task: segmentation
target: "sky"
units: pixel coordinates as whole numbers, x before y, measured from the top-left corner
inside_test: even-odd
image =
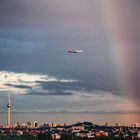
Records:
[[[140,1],[136,0],[105,0],[107,1],[99,0],[50,0],[26,0],[22,1],[16,0],[0,0],[0,113],[2,117],[0,121],[2,124],[6,122],[5,118],[6,112],[7,96],[11,94],[11,101],[13,117],[11,121],[15,122],[17,117],[21,121],[32,118],[34,115],[37,121],[51,121],[51,118],[59,122],[67,121],[86,120],[91,120],[100,123],[106,121],[114,122],[118,121],[129,124],[135,122],[139,123],[140,109],[140,89],[139,85],[140,81],[140,63],[139,59],[140,47]],[[81,49],[83,53],[71,54],[66,51],[70,48],[75,49]],[[40,114],[51,117],[45,118],[40,116]],[[111,115],[116,117],[109,118]]]

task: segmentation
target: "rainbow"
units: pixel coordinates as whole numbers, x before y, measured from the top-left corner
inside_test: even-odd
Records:
[[[125,18],[125,14],[127,14],[122,11],[124,10],[118,7],[122,4],[120,3],[121,2],[108,0],[109,1],[102,1],[104,15],[103,16],[105,23],[107,27],[107,32],[109,39],[109,43],[112,54],[116,64],[116,68],[120,81],[121,88],[124,93],[125,96],[129,98],[129,104],[128,102],[126,107],[126,105],[123,106],[124,110],[126,108],[133,110],[133,111],[138,109],[138,106],[136,102],[136,98],[138,97],[138,85],[136,79],[137,64],[135,62],[135,57],[136,49],[133,47],[135,47],[133,44],[134,41],[133,32],[128,31],[129,28],[125,26],[127,26],[130,24],[132,25],[131,20],[130,23],[127,23],[128,21],[127,16],[126,19]],[[126,20],[127,18],[127,21],[124,20]]]

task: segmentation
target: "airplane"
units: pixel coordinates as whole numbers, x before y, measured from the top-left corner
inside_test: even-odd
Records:
[[[75,49],[68,49],[68,52],[71,53],[80,53],[84,51],[77,49],[73,50]]]

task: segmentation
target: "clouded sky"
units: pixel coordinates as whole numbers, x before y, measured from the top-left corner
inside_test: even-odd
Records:
[[[123,2],[120,0],[109,0],[105,1],[99,0],[91,0],[87,1],[81,0],[39,0],[26,0],[22,1],[16,0],[0,0],[0,81],[1,113],[6,111],[5,105],[7,101],[7,96],[9,92],[12,94],[11,99],[13,112],[51,113],[58,114],[60,113],[67,114],[140,114],[139,106],[140,107],[139,97],[140,87],[139,89],[140,76],[139,72],[140,68],[139,56],[140,50],[139,43],[140,45],[140,31],[140,13],[139,9],[140,3],[138,0],[124,0]],[[70,48],[83,50],[83,53],[77,54],[70,54],[66,51]],[[130,121],[138,121],[136,117]]]

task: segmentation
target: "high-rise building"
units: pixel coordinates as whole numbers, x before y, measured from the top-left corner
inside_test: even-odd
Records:
[[[9,94],[8,98],[7,111],[8,111],[7,114],[7,127],[10,128],[11,124],[10,125],[11,119],[11,115],[10,117],[11,113],[10,115],[11,111],[11,107],[10,100],[10,96]]]

